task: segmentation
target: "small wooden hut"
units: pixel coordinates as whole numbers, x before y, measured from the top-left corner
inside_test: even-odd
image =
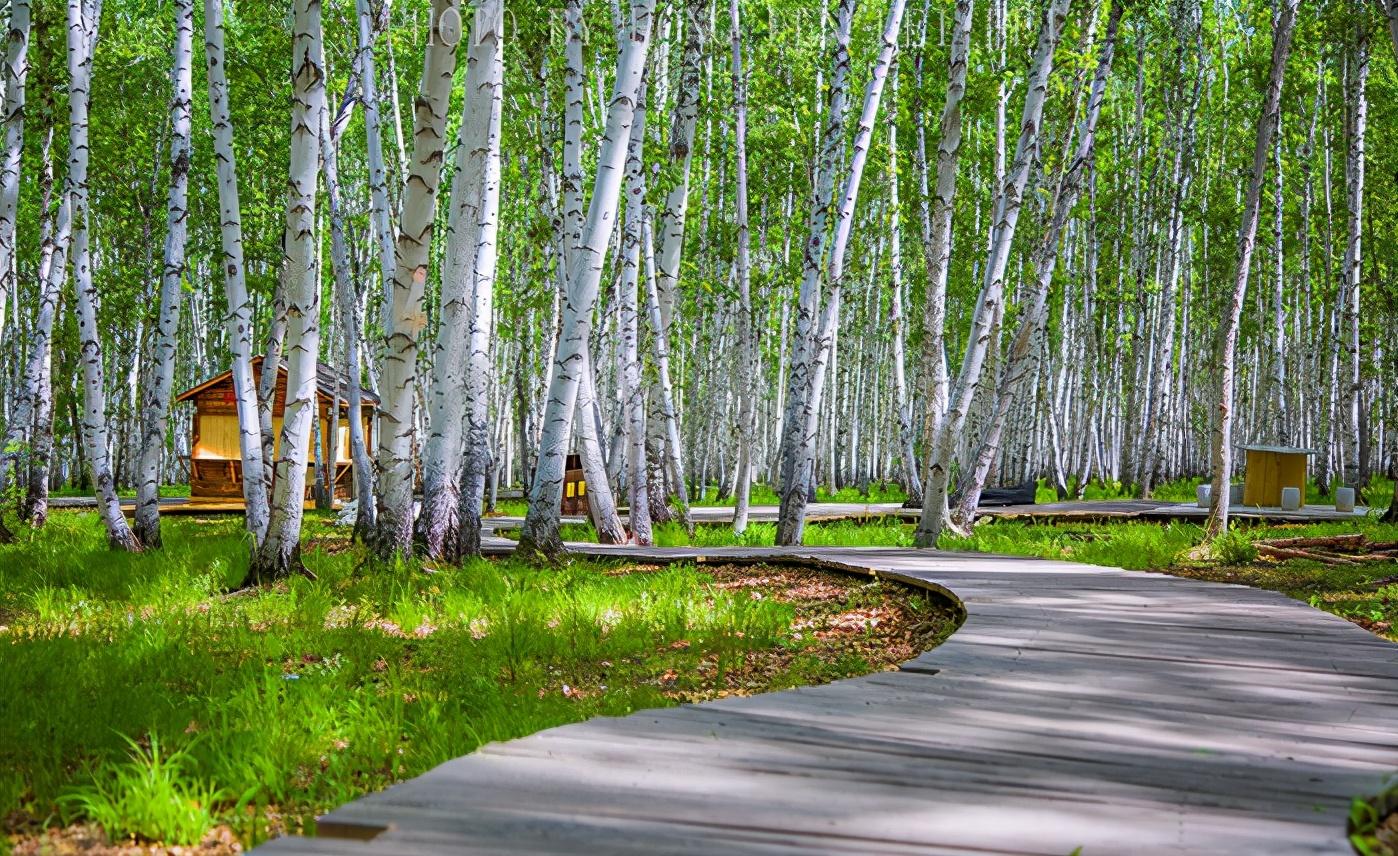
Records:
[[[193,401],[196,410],[192,424],[190,480],[192,498],[242,498],[241,456],[235,394],[231,371],[226,371],[183,392],[176,398],[176,402]],[[317,363],[317,392],[319,425],[322,433],[322,449],[334,449],[334,490],[336,498],[351,499],[354,489],[349,444],[349,407],[345,396],[346,380],[329,365]],[[273,427],[278,447],[286,397],[287,371],[284,364],[279,367],[273,406]],[[372,415],[380,400],[372,393],[364,390],[361,394],[361,410],[366,445],[372,447]],[[331,440],[331,406],[339,408],[338,435]],[[253,357],[254,376],[260,379],[263,357]],[[307,495],[314,485],[313,473],[307,473]],[[307,461],[314,461],[314,455],[308,450]]]
[[[1307,460],[1309,456],[1315,454],[1314,450],[1293,447],[1258,445],[1243,446],[1246,456],[1243,504],[1247,506],[1268,507],[1280,507],[1282,503],[1282,488],[1295,487],[1299,489],[1303,504],[1307,480]]]
[[[568,454],[565,463],[564,494],[561,505],[561,513],[565,515],[573,515],[586,516],[589,512],[586,482],[580,456],[576,454]]]

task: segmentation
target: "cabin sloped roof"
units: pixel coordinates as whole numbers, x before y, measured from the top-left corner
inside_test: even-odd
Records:
[[[318,394],[328,399],[334,397],[338,404],[347,404],[347,399],[344,394],[347,381],[345,375],[338,373],[335,368],[322,362],[317,362],[316,377]],[[232,372],[228,370],[208,379],[182,392],[174,399],[178,402],[189,400],[208,389],[230,380]],[[369,390],[361,388],[361,402],[376,407],[380,402],[379,396]],[[252,358],[254,371],[259,371],[264,358],[261,354]],[[284,360],[279,366],[280,380],[284,380],[287,370]]]

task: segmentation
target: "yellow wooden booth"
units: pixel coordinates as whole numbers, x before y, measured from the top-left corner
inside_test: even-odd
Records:
[[[235,394],[231,371],[227,371],[181,393],[175,401],[193,401],[196,411],[192,424],[190,482],[192,498],[242,498],[241,456]],[[349,446],[348,402],[345,396],[345,379],[330,366],[318,362],[316,382],[319,425],[322,433],[322,449],[334,449],[334,490],[336,498],[347,499],[353,496],[352,464]],[[284,363],[279,369],[273,406],[273,430],[279,447],[287,384],[287,372]],[[361,391],[361,411],[366,445],[372,448],[372,415],[380,400],[371,392]],[[331,438],[331,407],[338,405],[339,412],[337,437]],[[260,379],[263,357],[253,357],[254,377]],[[308,473],[307,491],[314,487],[313,473]],[[308,451],[307,460],[314,461]]]
[[[1258,445],[1243,446],[1246,456],[1243,504],[1247,506],[1268,507],[1280,507],[1282,503],[1282,488],[1287,487],[1297,487],[1304,505],[1308,457],[1315,454],[1314,450],[1293,447]]]

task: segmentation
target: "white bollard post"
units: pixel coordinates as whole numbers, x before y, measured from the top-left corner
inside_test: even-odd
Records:
[[[1348,513],[1353,513],[1355,509],[1355,489],[1352,487],[1338,487],[1335,492],[1335,510],[1339,512]]]
[[[1281,493],[1281,506],[1284,511],[1296,511],[1300,509],[1301,501],[1301,492],[1299,488],[1295,487],[1283,487]]]

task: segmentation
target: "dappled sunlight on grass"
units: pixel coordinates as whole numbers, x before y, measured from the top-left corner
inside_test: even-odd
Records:
[[[247,549],[238,518],[170,518],[163,523],[166,549],[138,555],[110,551],[95,513],[56,512],[43,532],[23,531],[21,543],[0,549],[0,817],[12,812],[9,825],[126,816],[133,832],[160,828],[172,843],[191,843],[214,821],[228,823],[246,843],[267,834],[266,809],[274,808],[279,828],[295,830],[324,810],[489,743],[572,721],[676,703],[675,687],[683,684],[692,697],[704,687],[665,676],[732,673],[763,650],[786,652],[764,669],[752,692],[867,672],[862,653],[813,655],[798,631],[793,603],[739,587],[717,585],[709,571],[687,564],[642,567],[583,560],[543,569],[512,560],[474,560],[461,567],[421,561],[377,568],[322,515],[307,516],[304,560],[316,579],[299,575],[264,589],[233,591],[246,567]],[[218,810],[136,819],[127,808],[134,784],[162,794],[199,794],[198,803]]]

